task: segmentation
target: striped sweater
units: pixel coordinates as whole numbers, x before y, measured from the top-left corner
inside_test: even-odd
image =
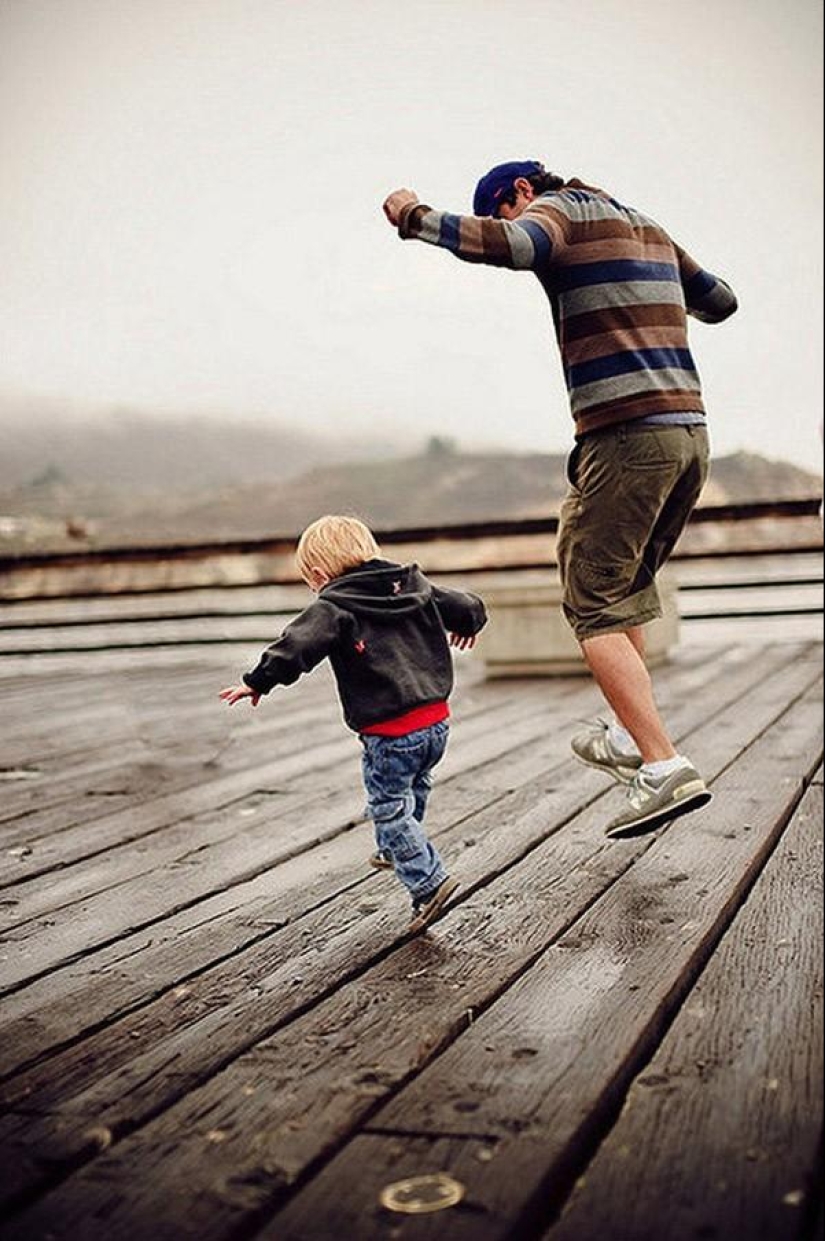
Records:
[[[727,284],[704,270],[653,221],[600,190],[573,179],[558,190],[542,194],[514,221],[449,214],[416,203],[401,210],[399,234],[446,248],[463,260],[535,272],[550,300],[577,435],[643,416],[703,410],[700,382],[687,340],[687,314],[709,323],[721,322],[737,309],[737,299]]]

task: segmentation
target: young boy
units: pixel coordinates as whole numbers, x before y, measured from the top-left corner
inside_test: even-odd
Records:
[[[438,852],[425,835],[422,824],[431,784],[431,772],[443,755],[448,737],[449,697],[454,681],[449,645],[470,648],[487,619],[482,601],[473,594],[434,587],[415,565],[403,566],[384,559],[372,533],[359,519],[326,515],[309,526],[301,536],[295,557],[300,574],[319,598],[290,623],[240,684],[221,690],[220,697],[230,705],[249,697],[253,706],[275,686],[291,684],[326,658],[330,658],[346,723],[359,734],[363,746],[362,771],[379,852],[370,860],[374,866],[392,868],[413,899],[412,931],[419,931],[439,917],[459,881],[448,876]]]

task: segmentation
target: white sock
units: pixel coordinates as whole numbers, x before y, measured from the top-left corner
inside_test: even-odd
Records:
[[[690,766],[690,760],[678,754],[672,758],[643,764],[640,770],[646,775],[657,780],[670,775],[681,768]]]
[[[639,751],[637,746],[631,735],[615,718],[610,724],[608,728],[608,735],[611,745],[622,754],[629,756],[638,755]]]

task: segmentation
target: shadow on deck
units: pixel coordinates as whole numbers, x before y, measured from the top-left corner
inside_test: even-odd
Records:
[[[5,723],[0,834],[0,1085],[5,1237],[308,1241],[313,1238],[590,1241],[601,1236],[637,1241],[721,1237],[775,1241],[813,1236],[822,1096],[822,646],[817,641],[738,640],[734,631],[685,646],[656,677],[661,704],[676,736],[712,785],[716,800],[705,810],[639,841],[608,842],[601,831],[620,797],[599,774],[571,762],[567,740],[576,720],[599,712],[596,690],[586,679],[484,683],[465,661],[454,701],[454,728],[427,824],[462,888],[447,914],[425,937],[407,938],[407,901],[393,876],[370,872],[371,829],[362,821],[357,742],[342,726],[325,673],[250,710],[223,711],[215,694],[238,670],[232,647],[61,659],[0,667]],[[379,1201],[388,1183],[443,1172],[464,1186],[460,1203],[428,1214],[393,1213]]]

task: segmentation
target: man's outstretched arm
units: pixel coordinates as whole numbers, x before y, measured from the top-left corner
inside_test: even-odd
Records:
[[[420,202],[414,192],[402,188],[389,195],[383,205],[384,213],[403,239],[416,239],[448,250],[462,260],[518,270],[534,270],[548,263],[553,250],[563,244],[560,225],[552,216],[552,209],[539,202],[531,205],[515,222],[486,217],[466,216],[435,210]]]

